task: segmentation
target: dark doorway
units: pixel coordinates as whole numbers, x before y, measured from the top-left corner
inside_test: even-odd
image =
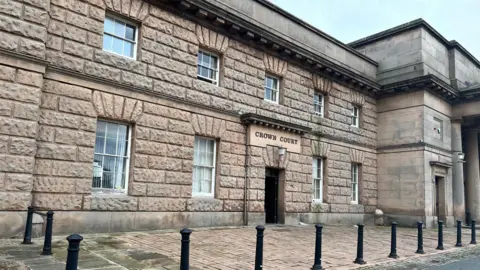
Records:
[[[442,177],[435,176],[435,216],[437,216],[437,220],[441,220],[445,222],[446,222],[446,218],[445,207],[446,207],[445,202],[445,185],[444,178]]]
[[[279,170],[275,169],[267,168],[265,175],[266,175],[265,180],[265,200],[264,204],[266,215],[266,223],[278,223],[278,206],[279,184]]]

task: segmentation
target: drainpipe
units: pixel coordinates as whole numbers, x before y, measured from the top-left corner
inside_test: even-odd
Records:
[[[245,130],[245,138],[244,142],[245,148],[245,168],[244,187],[244,218],[243,218],[245,227],[246,226],[248,226],[248,211],[247,207],[248,199],[248,172],[248,153],[249,155],[248,146],[248,133],[247,124],[244,124]]]

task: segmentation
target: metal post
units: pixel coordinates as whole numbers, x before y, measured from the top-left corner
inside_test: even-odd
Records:
[[[462,244],[461,240],[462,236],[461,227],[462,222],[461,220],[457,220],[457,241],[455,246],[458,247],[462,247]]]
[[[181,243],[181,255],[180,266],[180,270],[189,270],[189,249],[190,239],[190,235],[192,232],[189,228],[185,228],[180,231],[180,232],[182,236]]]
[[[47,216],[46,221],[47,219],[46,227],[44,243],[43,250],[41,254],[42,255],[52,255],[51,248],[52,250],[52,245],[51,247],[52,241],[53,219],[54,212],[50,210],[50,211],[47,212]]]
[[[391,231],[391,249],[390,253],[388,257],[391,258],[398,258],[396,244],[396,238],[397,224],[396,222],[392,222]]]
[[[471,224],[471,212],[470,214],[469,210],[467,210],[466,215],[466,226],[470,226]]]
[[[83,239],[82,235],[77,234],[73,234],[69,236],[68,235],[67,239],[69,243],[68,250],[68,252],[66,264],[66,270],[77,270],[78,264],[78,260],[80,247],[80,243]]]
[[[32,244],[31,238],[32,234],[32,227],[34,208],[31,206],[29,206],[27,210],[27,217],[25,230],[24,237],[22,244]]]
[[[263,240],[265,227],[261,225],[260,225],[256,227],[257,233],[256,253],[255,260],[255,270],[262,270],[263,268]]]
[[[423,249],[423,223],[421,222],[417,222],[418,236],[418,244],[416,253],[419,254],[423,254],[425,253]]]
[[[354,262],[354,263],[359,264],[366,264],[366,263],[363,258],[363,243],[364,225],[362,224],[358,224],[358,230],[357,249],[357,256]]]
[[[470,244],[477,244],[476,239],[476,228],[475,226],[476,220],[472,219],[471,222],[471,240]]]
[[[311,269],[314,270],[319,270],[323,269],[321,264],[322,260],[321,258],[322,248],[322,231],[323,227],[321,224],[317,224],[315,225],[316,231],[316,236],[315,249],[315,253],[314,264]]]
[[[436,249],[439,250],[444,250],[443,243],[443,221],[439,220],[441,221],[438,221],[438,245]]]

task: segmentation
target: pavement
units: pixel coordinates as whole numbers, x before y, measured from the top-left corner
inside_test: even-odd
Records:
[[[417,230],[410,228],[397,228],[397,249],[398,259],[387,258],[390,252],[390,227],[365,226],[364,239],[364,260],[368,263],[364,265],[354,264],[357,241],[357,228],[352,226],[323,226],[322,266],[327,269],[427,269],[433,265],[441,265],[463,257],[467,264],[479,264],[473,258],[471,263],[469,256],[479,256],[480,246],[469,245],[470,235],[469,230],[463,230],[464,247],[455,247],[456,239],[456,228],[444,228],[444,250],[437,250],[437,229],[427,229],[423,230],[425,255],[416,254],[417,244]],[[180,237],[179,230],[163,230],[157,231],[99,234],[84,234],[79,259],[79,269],[100,270],[135,269],[157,269],[162,270],[179,269],[180,253]],[[219,228],[201,228],[193,229],[190,246],[190,270],[249,270],[254,268],[256,237],[256,230],[252,227],[221,227]],[[267,226],[265,231],[263,269],[290,270],[310,269],[313,263],[315,240],[315,228],[311,226]],[[46,270],[65,269],[68,243],[65,236],[54,236],[52,248],[53,256],[41,256],[43,238],[33,239],[34,245],[22,245],[20,239],[0,239],[0,269],[33,270]],[[2,266],[10,263],[9,267]]]

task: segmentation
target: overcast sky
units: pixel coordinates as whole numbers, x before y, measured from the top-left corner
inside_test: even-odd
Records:
[[[456,40],[478,59],[480,59],[480,0],[269,0],[277,5],[326,33],[343,42],[347,43],[390,28],[422,17],[434,28],[448,40]]]

